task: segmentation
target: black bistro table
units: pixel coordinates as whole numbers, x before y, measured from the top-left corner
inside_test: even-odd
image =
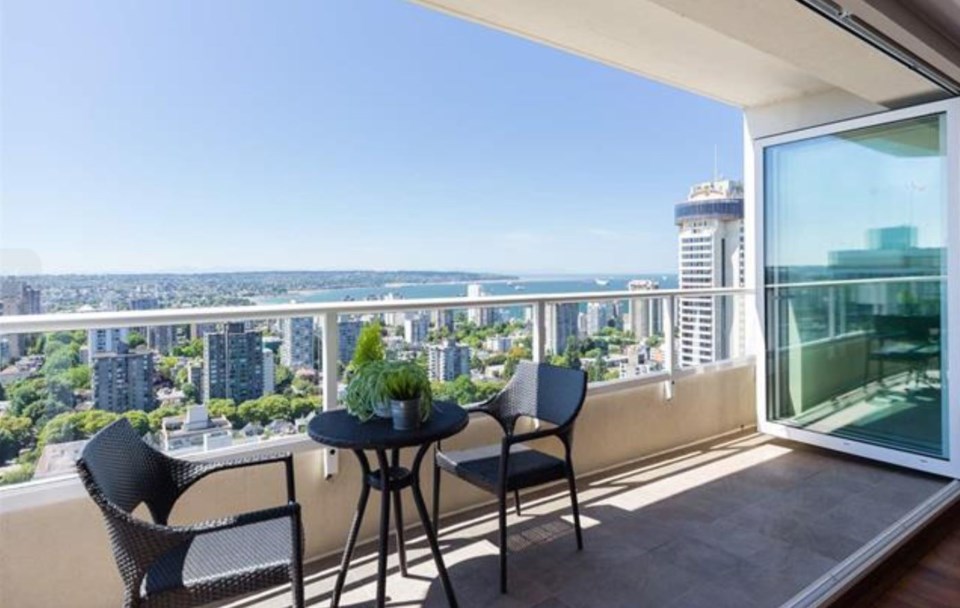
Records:
[[[360,462],[363,478],[362,488],[351,528],[349,532],[334,590],[332,604],[334,608],[338,606],[371,488],[381,491],[377,593],[377,606],[383,606],[385,602],[386,573],[391,495],[393,500],[396,520],[395,528],[401,573],[408,576],[403,537],[401,490],[410,487],[449,605],[458,606],[439,548],[435,530],[429,519],[419,482],[419,471],[423,458],[432,444],[456,434],[468,424],[468,413],[457,404],[435,402],[431,416],[417,430],[399,431],[393,429],[391,420],[375,418],[363,423],[343,409],[320,413],[309,423],[308,434],[314,440],[326,446],[352,450]],[[400,448],[418,447],[410,470],[399,465]],[[378,470],[372,470],[366,454],[367,450],[376,452]],[[387,450],[391,451],[391,461],[387,460]]]

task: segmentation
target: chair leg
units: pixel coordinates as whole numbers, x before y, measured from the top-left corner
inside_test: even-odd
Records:
[[[304,608],[305,604],[305,598],[304,583],[302,567],[297,567],[291,576],[293,603],[293,608]]]
[[[501,593],[506,595],[507,591],[507,533],[506,511],[507,507],[506,502],[506,491],[501,491],[499,495],[499,534],[500,556],[500,579]]]
[[[568,461],[567,472],[567,477],[568,481],[573,513],[576,537],[577,545],[578,550],[582,550],[583,546],[581,527],[577,494],[576,482],[573,469]]]
[[[514,493],[514,497],[515,507],[516,513],[518,517],[522,515],[521,510],[521,503],[520,499],[519,490],[515,488]]]
[[[439,516],[440,500],[440,493],[441,471],[436,461],[436,452],[434,453],[433,474],[433,489],[432,512],[432,522],[435,533],[439,536],[440,524]]]
[[[403,522],[402,501],[399,489],[393,492],[395,517],[395,532],[400,569],[402,576],[408,576],[407,561],[406,559]]]

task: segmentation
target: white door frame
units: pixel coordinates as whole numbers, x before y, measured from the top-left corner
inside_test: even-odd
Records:
[[[752,243],[754,266],[756,336],[758,340],[756,396],[758,430],[764,433],[863,457],[953,478],[960,477],[960,390],[952,390],[950,379],[960,373],[960,99],[950,99],[794,131],[753,140],[754,196],[748,198],[746,212],[753,217]],[[947,459],[942,459],[910,453],[777,423],[767,420],[767,394],[766,305],[764,213],[765,200],[764,177],[764,153],[766,147],[943,112],[946,122],[947,174],[947,208],[944,216],[947,254],[946,302],[941,305],[941,313],[946,315],[948,333],[945,343],[947,374],[940,380],[948,401],[945,435],[947,442]]]

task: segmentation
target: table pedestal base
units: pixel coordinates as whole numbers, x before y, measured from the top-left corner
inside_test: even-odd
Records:
[[[419,468],[430,444],[424,444],[419,447],[410,470],[399,466],[399,449],[392,449],[392,462],[388,462],[385,450],[375,450],[379,469],[372,472],[366,455],[363,450],[353,450],[361,465],[363,481],[360,495],[337,577],[332,599],[332,607],[338,607],[346,577],[369,496],[371,488],[381,491],[378,562],[377,595],[377,606],[384,606],[386,597],[386,576],[391,498],[394,506],[396,538],[401,574],[407,577],[407,566],[405,554],[401,490],[407,487],[412,489],[414,501],[438,571],[449,605],[454,608],[458,605],[440,552],[435,530],[429,519],[419,482]]]

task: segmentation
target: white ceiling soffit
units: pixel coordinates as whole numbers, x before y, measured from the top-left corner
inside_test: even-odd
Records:
[[[420,4],[614,66],[677,87],[742,107],[756,107],[839,88],[865,100],[883,105],[900,105],[906,100],[927,99],[938,96],[941,91],[925,79],[794,0],[414,0]]]
[[[960,83],[960,0],[913,0],[906,2],[899,0],[836,0],[837,4],[853,16],[866,23],[875,30],[953,80]]]

